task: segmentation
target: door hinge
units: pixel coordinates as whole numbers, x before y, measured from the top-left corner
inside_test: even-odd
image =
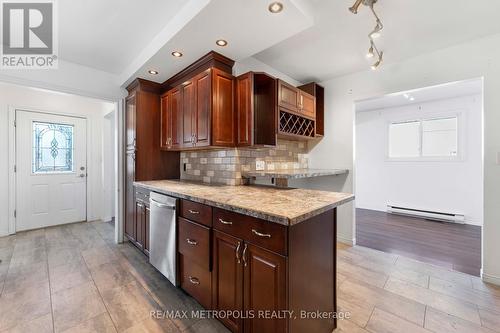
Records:
[[[18,217],[17,216],[17,210],[14,210],[14,218]]]
[[[17,171],[17,167],[18,166],[14,165],[14,173],[18,172]]]
[[[14,120],[14,127],[17,127],[17,122],[18,121]]]

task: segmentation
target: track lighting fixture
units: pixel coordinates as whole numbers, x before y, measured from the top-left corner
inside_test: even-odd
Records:
[[[348,8],[353,14],[357,14],[361,5],[362,4],[369,7],[374,16],[376,20],[376,25],[373,30],[369,33],[368,37],[370,41],[370,47],[366,56],[368,58],[372,58],[376,55],[378,59],[371,67],[375,71],[381,64],[383,60],[383,52],[379,51],[373,39],[379,38],[384,27],[380,19],[374,9],[374,4],[379,0],[356,0],[352,7]]]

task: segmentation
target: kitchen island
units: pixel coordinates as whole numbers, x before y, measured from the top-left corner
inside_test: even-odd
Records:
[[[280,189],[264,186],[221,186],[171,180],[157,181],[135,182],[136,195],[145,205],[151,191],[180,199],[177,216],[178,277],[180,287],[195,298],[207,309],[214,310],[220,321],[233,332],[330,332],[336,328],[336,208],[354,199],[350,194],[300,189]],[[144,233],[149,232],[147,225]]]

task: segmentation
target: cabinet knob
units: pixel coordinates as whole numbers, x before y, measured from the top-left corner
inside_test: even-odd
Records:
[[[186,241],[189,245],[197,246],[196,245],[198,244],[197,241],[187,238]]]
[[[200,284],[199,279],[190,276],[189,279],[189,281],[193,284],[198,285]]]

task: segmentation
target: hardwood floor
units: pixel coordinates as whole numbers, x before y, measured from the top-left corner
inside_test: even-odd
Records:
[[[175,288],[147,262],[147,258],[130,244],[114,244],[114,229],[111,223],[93,222],[75,224],[19,233],[13,236],[0,238],[0,332],[179,332],[229,333],[218,321],[191,317],[191,311],[202,309],[199,304],[179,289]],[[387,253],[359,246],[354,247],[338,244],[338,309],[348,315],[347,319],[339,320],[339,327],[334,333],[432,332],[436,333],[459,332],[500,332],[500,288],[482,282],[479,278],[391,253]],[[188,311],[188,317],[168,318],[153,318],[150,312],[155,311]]]
[[[356,209],[356,241],[357,245],[363,246],[382,251],[401,255],[421,261],[477,276],[480,276],[481,260],[481,227],[477,226],[445,223],[416,218],[402,216],[376,211],[361,209]]]

